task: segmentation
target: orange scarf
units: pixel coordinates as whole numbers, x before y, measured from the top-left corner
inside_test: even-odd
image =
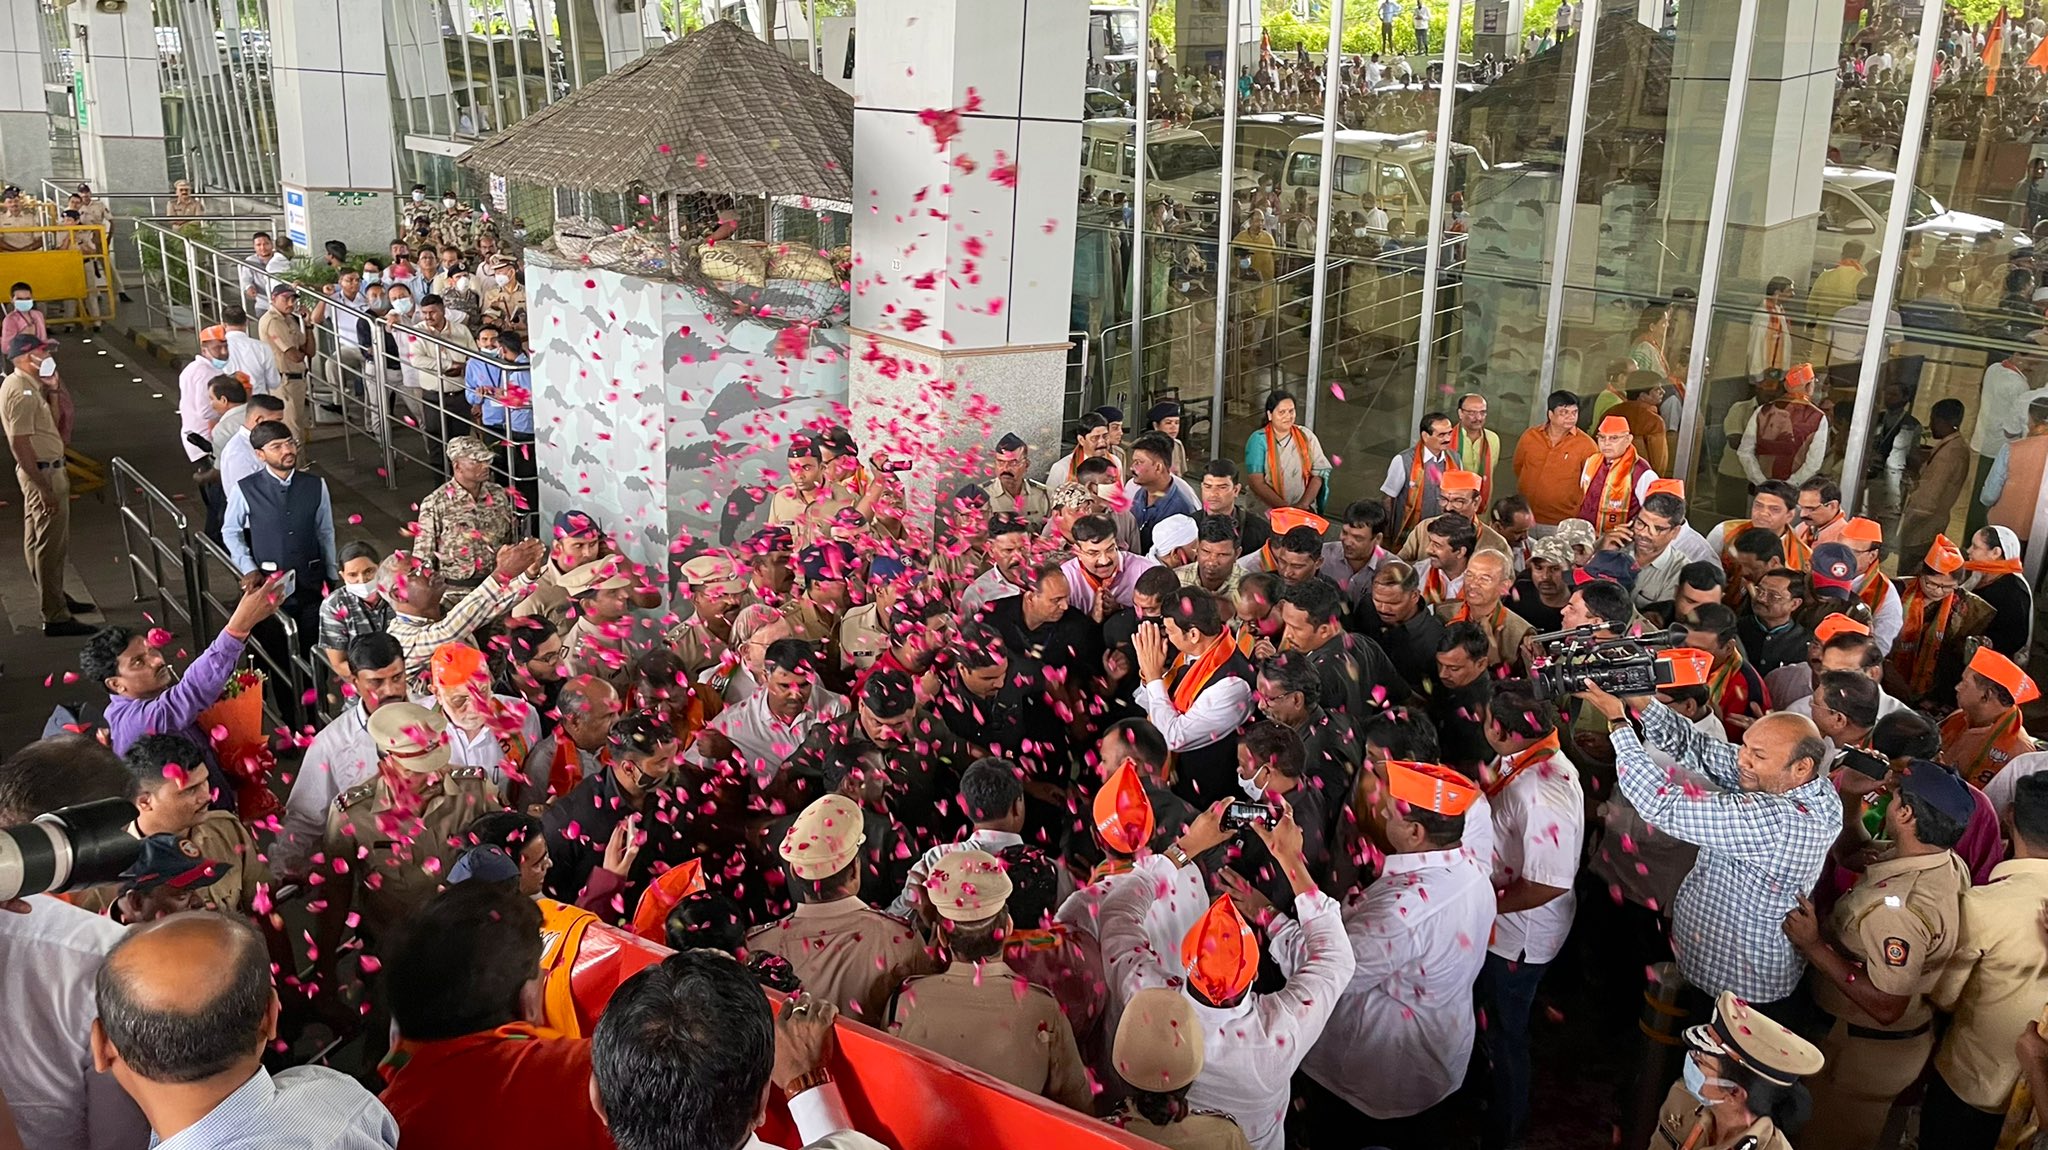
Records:
[[[1408,483],[1405,493],[1407,502],[1400,536],[1404,538],[1421,522],[1426,496],[1427,468],[1425,462],[1426,448],[1419,438],[1411,449],[1411,465]],[[1459,470],[1454,457],[1447,454],[1443,471]]]
[[[1963,779],[1980,788],[1997,774],[2002,764],[1987,771],[1983,770],[1991,754],[2021,721],[2022,717],[2019,707],[2012,707],[2001,715],[1968,763],[1947,762],[1947,756],[1943,755],[1943,761],[1956,770]],[[1967,716],[1958,710],[1945,722],[1943,733],[1945,744],[1953,745],[1957,737],[1969,731]],[[1947,723],[1962,719],[1961,730],[1947,730]]]
[[[1944,641],[1958,592],[1942,599],[1930,631],[1926,621],[1926,602],[1918,580],[1914,579],[1901,590],[1903,624],[1890,658],[1908,683],[1912,695],[1919,695],[1931,689],[1940,649]]]
[[[1873,569],[1865,585],[1858,593],[1859,599],[1870,607],[1874,617],[1884,601],[1886,589],[1890,586],[1882,572]]]
[[[1542,739],[1514,755],[1492,783],[1482,785],[1482,790],[1490,798],[1505,790],[1516,775],[1533,763],[1544,760],[1560,751],[1560,734],[1553,730]]]
[[[1768,316],[1765,368],[1783,368],[1787,366],[1782,361],[1784,350],[1785,330],[1783,313],[1777,304],[1767,302],[1764,307]]]
[[[1184,653],[1169,673],[1168,680],[1171,701],[1177,712],[1186,714],[1220,668],[1237,652],[1235,645],[1227,641],[1219,641],[1212,644],[1199,659],[1191,662]]]
[[[1784,551],[1784,560],[1787,568],[1795,570],[1805,570],[1810,568],[1812,546],[1794,533],[1789,532],[1780,538]]]
[[[1274,428],[1270,422],[1263,428],[1266,445],[1266,477],[1275,492],[1286,498],[1279,459],[1279,450]],[[1299,457],[1305,487],[1313,475],[1312,456],[1307,435],[1297,426],[1289,429],[1289,434]]]
[[[1725,665],[1713,671],[1707,684],[1709,705],[1724,715],[1725,695],[1731,681],[1744,665],[1743,656],[1738,648],[1732,652],[1728,661]],[[1746,690],[1741,693],[1741,701],[1746,705],[1748,701]]]
[[[1444,602],[1448,597],[1448,580],[1439,567],[1432,564],[1425,577],[1423,589],[1424,601],[1433,606]]]
[[[1492,454],[1492,442],[1483,431],[1477,438],[1480,453],[1479,472],[1481,479],[1481,508],[1491,506],[1491,476],[1494,466]],[[1451,458],[1459,467],[1463,467],[1464,450],[1468,440],[1460,423],[1455,430]]]
[[[2023,561],[2015,558],[2001,558],[1990,560],[1976,560],[1966,561],[1961,568],[1965,571],[1984,574],[1991,577],[1979,583],[1980,587],[1995,581],[1998,577],[2022,574],[2024,569]]]
[[[1085,444],[1077,445],[1069,459],[1070,468],[1067,482],[1079,483],[1078,468],[1087,457]]]
[[[1121,564],[1119,560],[1118,569],[1106,579],[1098,578],[1090,571],[1085,563],[1077,562],[1076,566],[1082,575],[1085,582],[1095,595],[1107,595],[1121,572]]]
[[[558,731],[554,754],[551,762],[548,780],[548,792],[551,799],[567,794],[582,781],[580,750],[566,733]],[[609,746],[598,751],[598,760],[604,769],[610,769],[612,758]]]
[[[1630,509],[1635,478],[1633,469],[1639,457],[1631,444],[1621,457],[1608,464],[1608,471],[1597,509],[1597,518],[1594,525],[1597,536],[1602,536],[1627,524],[1631,518]]]

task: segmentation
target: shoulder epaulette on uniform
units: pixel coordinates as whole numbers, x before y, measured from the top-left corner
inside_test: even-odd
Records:
[[[340,793],[333,802],[337,809],[344,809],[358,804],[371,796],[375,789],[375,780],[348,789]]]
[[[447,773],[451,779],[488,779],[488,773],[485,768],[475,767],[458,767],[450,769]]]

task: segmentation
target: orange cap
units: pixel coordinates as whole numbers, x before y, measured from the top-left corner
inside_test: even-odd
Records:
[[[1874,520],[1862,517],[1850,518],[1843,529],[1842,540],[1862,543],[1882,543],[1884,537],[1881,524]]]
[[[1630,434],[1632,430],[1627,420],[1623,417],[1612,415],[1608,415],[1598,424],[1597,433],[1602,435],[1623,434]]]
[[[1954,543],[1943,534],[1937,534],[1924,559],[1925,566],[1939,573],[1946,574],[1951,573],[1961,568],[1964,562],[1963,554]]]
[[[1714,657],[1706,651],[1687,647],[1673,647],[1659,653],[1659,663],[1668,662],[1671,669],[1671,675],[1668,681],[1659,681],[1659,687],[1677,687],[1703,685],[1709,681]]]
[[[1328,532],[1329,522],[1322,517],[1304,509],[1292,507],[1275,508],[1270,514],[1269,519],[1272,533],[1277,536],[1304,525],[1314,527],[1319,534]]]
[[[1442,815],[1453,816],[1463,814],[1477,798],[1479,790],[1468,778],[1446,767],[1426,762],[1391,760],[1387,763],[1390,793],[1398,800]]]
[[[1685,486],[1682,480],[1670,478],[1661,478],[1653,481],[1647,489],[1646,495],[1667,493],[1681,499],[1685,498]]]
[[[474,647],[459,643],[445,643],[435,649],[431,658],[431,677],[435,686],[445,689],[453,689],[466,686],[480,678],[488,679],[483,652]]]
[[[666,920],[670,911],[684,899],[706,888],[702,872],[702,862],[693,858],[666,871],[654,880],[642,895],[636,907],[632,924],[633,933],[655,943],[667,946]]]
[[[227,328],[223,325],[212,325],[200,331],[198,338],[199,342],[227,342]]]
[[[1150,841],[1154,828],[1154,814],[1138,774],[1128,761],[1118,767],[1094,798],[1092,811],[1096,833],[1106,849],[1125,855],[1134,854]]]
[[[1447,492],[1476,492],[1482,490],[1482,477],[1476,472],[1465,470],[1452,470],[1444,473],[1440,481],[1441,490]]]
[[[1219,895],[1183,939],[1181,953],[1189,984],[1211,1004],[1218,1005],[1230,1002],[1252,985],[1259,966],[1258,942],[1251,928],[1242,917],[1229,894]]]
[[[1788,392],[1802,392],[1811,387],[1815,377],[1814,367],[1809,363],[1801,363],[1790,366],[1784,377],[1784,385]]]
[[[1848,633],[1871,635],[1873,630],[1867,625],[1838,612],[1829,615],[1820,621],[1813,631],[1818,642],[1824,643],[1839,634]]]
[[[2012,696],[2016,704],[2023,704],[2040,697],[2040,691],[2032,679],[2017,665],[1987,645],[1979,648],[1968,665],[1968,669],[2001,686]]]

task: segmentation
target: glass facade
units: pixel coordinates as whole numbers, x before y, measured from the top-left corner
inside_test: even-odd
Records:
[[[1288,391],[1338,469],[1324,509],[1376,497],[1385,461],[1414,442],[1421,415],[1483,409],[1502,455],[1543,418],[1552,392],[1578,396],[1583,429],[1623,402],[1646,462],[1684,483],[1696,522],[1744,517],[1758,481],[1834,479],[1844,505],[1884,524],[1886,568],[1912,573],[1936,530],[1959,542],[1993,515],[2029,540],[2012,491],[1996,514],[1983,495],[2001,448],[2029,430],[2027,404],[2044,368],[2030,231],[2048,217],[2048,148],[2037,116],[2043,20],[1972,21],[1953,5],[1618,0],[1514,4],[1480,0],[1271,4],[1256,0],[1156,0],[1132,13],[1151,33],[1143,57],[1115,14],[1097,9],[1092,30],[1072,325],[1105,353],[1069,401],[1070,415],[1106,400],[1139,412],[1164,394],[1217,406],[1190,410],[1189,450],[1240,462],[1274,389]],[[1521,492],[1513,468],[1498,466],[1492,497]]]

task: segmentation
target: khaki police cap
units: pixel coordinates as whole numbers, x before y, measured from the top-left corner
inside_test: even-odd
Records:
[[[442,713],[408,702],[391,702],[380,705],[369,718],[368,730],[380,754],[391,759],[408,773],[435,774],[447,767],[450,755],[446,734],[447,724]]]
[[[857,803],[843,795],[833,794],[820,797],[797,816],[780,845],[779,854],[798,878],[810,881],[826,879],[843,870],[853,861],[864,839],[862,815]]]
[[[934,864],[925,883],[927,895],[935,911],[942,917],[954,922],[977,922],[992,918],[1003,912],[1013,886],[999,861],[985,851],[968,849],[946,854]]]
[[[1117,1073],[1135,1089],[1163,1094],[1182,1088],[1198,1077],[1204,1066],[1204,1047],[1201,1025],[1191,1000],[1179,989],[1156,987],[1139,991],[1126,1005],[1114,1037],[1112,1055]]]

